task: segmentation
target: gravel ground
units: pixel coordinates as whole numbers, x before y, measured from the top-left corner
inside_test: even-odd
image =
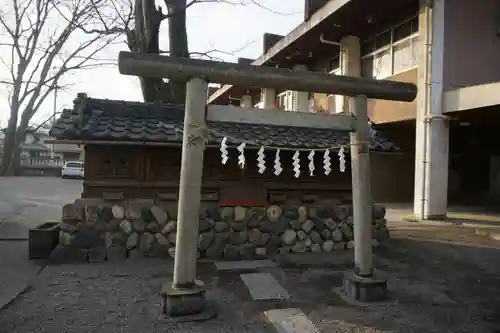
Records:
[[[495,244],[474,234],[472,229],[449,225],[416,225],[400,223],[392,226],[394,238],[388,246],[376,250],[375,262],[377,267],[389,274],[390,302],[369,305],[347,304],[334,290],[340,286],[343,271],[350,266],[352,253],[325,255],[290,256],[278,259],[279,267],[258,270],[271,273],[291,295],[289,300],[256,302],[252,300],[237,271],[217,272],[211,263],[201,264],[199,268],[200,276],[209,286],[208,297],[215,302],[218,309],[217,319],[202,323],[169,324],[162,318],[159,292],[161,285],[171,277],[172,262],[157,260],[132,260],[120,265],[112,263],[47,266],[30,288],[0,313],[0,332],[12,333],[63,332],[67,333],[116,332],[144,333],[153,332],[257,332],[276,332],[263,320],[262,311],[274,308],[300,308],[314,323],[321,332],[500,332],[500,267],[497,263],[500,253]]]
[[[403,332],[500,332],[500,268],[497,263],[500,252],[497,243],[474,234],[474,230],[458,226],[437,224],[433,225],[401,223],[393,224],[391,229],[394,238],[389,245],[377,251],[374,264],[389,275],[389,287],[391,291],[391,299],[388,303],[373,304],[369,306],[333,306],[319,305],[309,314],[311,318],[323,332]],[[316,272],[316,277],[338,276],[342,273],[335,269],[327,270],[329,260],[324,260],[316,264],[323,269]]]
[[[256,318],[246,316],[248,304],[236,298],[229,283],[222,288],[218,287],[214,269],[200,269],[207,274],[200,277],[209,285],[208,297],[217,301],[218,318],[201,324],[169,324],[161,316],[161,300],[158,294],[163,283],[171,277],[172,262],[143,259],[119,265],[106,264],[95,264],[48,266],[39,276],[36,282],[29,291],[20,296],[18,300],[0,314],[0,332],[18,333],[53,332],[77,333],[84,332],[139,332],[143,333],[154,332],[207,332],[270,332],[260,316]]]

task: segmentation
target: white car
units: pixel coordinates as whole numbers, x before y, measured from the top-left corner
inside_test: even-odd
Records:
[[[61,177],[64,178],[79,178],[83,179],[84,177],[84,163],[80,161],[67,161],[63,166],[61,172]]]

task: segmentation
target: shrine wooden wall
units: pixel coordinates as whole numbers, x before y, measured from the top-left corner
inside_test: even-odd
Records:
[[[237,165],[237,150],[230,150],[228,165],[222,165],[219,150],[215,148],[207,148],[204,161],[202,201],[217,201],[223,205],[258,205],[270,202],[278,202],[285,199],[302,201],[313,200],[314,195],[323,198],[334,198],[349,201],[351,196],[351,181],[349,167],[345,173],[340,173],[336,154],[332,152],[332,173],[326,177],[323,172],[322,153],[316,153],[315,176],[310,176],[308,172],[308,151],[301,154],[301,174],[298,179],[293,176],[292,151],[283,151],[280,155],[284,170],[280,176],[273,175],[275,151],[267,151],[266,165],[267,169],[263,175],[259,174],[256,162],[256,150],[248,150],[245,154],[247,161],[245,169],[241,170]],[[107,145],[87,145],[85,157],[85,173],[83,197],[102,197],[116,200],[121,199],[150,198],[171,201],[177,200],[181,161],[181,147],[150,147]]]

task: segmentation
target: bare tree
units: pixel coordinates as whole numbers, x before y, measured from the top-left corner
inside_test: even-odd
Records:
[[[282,14],[276,12],[269,8],[264,6],[257,0],[163,0],[168,13],[163,13],[162,8],[155,6],[155,0],[135,0],[133,26],[129,27],[126,32],[127,36],[127,43],[130,50],[134,52],[150,53],[155,54],[163,54],[167,53],[171,56],[178,57],[188,57],[193,56],[209,58],[213,58],[213,54],[230,54],[228,53],[214,49],[204,52],[199,52],[193,53],[189,51],[186,21],[186,12],[191,6],[201,3],[221,3],[235,5],[254,5],[277,14]],[[180,82],[172,80],[167,82],[161,79],[157,79],[141,77],[140,79],[143,97],[145,101],[184,103],[185,97],[185,82]],[[161,23],[168,18],[169,44],[169,51],[164,51],[160,50],[159,43],[159,35]]]
[[[0,9],[0,51],[2,55],[0,62],[7,71],[7,76],[0,81],[7,88],[10,111],[4,144],[4,153],[1,174],[12,173],[18,156],[18,147],[23,140],[30,121],[49,95],[56,89],[64,88],[68,83],[66,79],[68,75],[76,71],[94,68],[116,62],[100,57],[101,51],[114,42],[126,29],[133,14],[131,3],[124,0],[118,3],[111,2],[107,0],[11,0],[9,5]]]

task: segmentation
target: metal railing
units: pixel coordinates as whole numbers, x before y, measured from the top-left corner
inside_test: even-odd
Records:
[[[29,158],[27,159],[22,159],[20,163],[22,167],[37,168],[58,168],[62,167],[64,162],[62,160],[58,159],[36,158]]]

